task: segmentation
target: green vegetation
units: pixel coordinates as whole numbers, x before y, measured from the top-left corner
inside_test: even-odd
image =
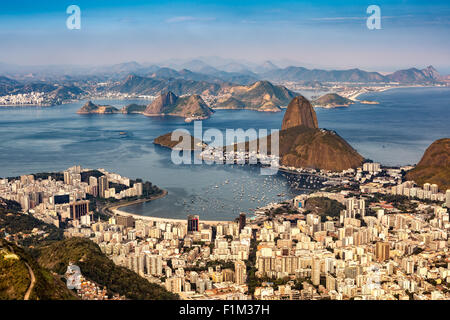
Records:
[[[132,113],[143,113],[145,110],[147,106],[146,105],[130,104],[128,105],[123,107],[120,111],[123,113],[129,114]]]
[[[60,181],[64,181],[64,174],[61,172],[44,172],[42,173],[36,173],[31,175],[33,175],[35,180],[41,179],[44,180],[49,178],[47,177],[50,177],[55,180]],[[17,177],[10,177],[6,178],[10,181],[15,180],[20,180],[20,176],[15,176]]]
[[[63,230],[56,227],[56,226],[47,224],[37,219],[30,215],[23,214],[16,210],[12,210],[12,208],[16,208],[16,204],[12,207],[4,207],[0,206],[0,236],[4,237],[8,234],[13,236],[16,241],[21,245],[26,246],[35,245],[42,242],[54,241],[63,239]],[[36,230],[42,232],[32,232],[36,227]]]
[[[130,299],[139,300],[167,300],[178,299],[178,296],[169,292],[165,288],[149,282],[144,278],[127,268],[115,265],[109,258],[104,255],[96,244],[89,240],[81,238],[71,238],[41,247],[37,250],[38,262],[43,266],[59,274],[64,274],[70,262],[74,263],[79,266],[83,275],[87,278],[102,286],[106,287],[110,294],[118,293],[125,296]]]
[[[93,103],[89,100],[87,103],[80,108],[77,112],[79,114],[90,114],[94,113],[99,114],[107,114],[118,113],[119,111],[118,109],[112,106],[106,105],[97,105]]]
[[[327,217],[339,217],[340,211],[345,209],[345,206],[339,202],[335,200],[324,197],[314,197],[306,200],[305,209],[309,212],[321,216],[323,221],[325,221]]]
[[[289,214],[296,214],[299,212],[292,208],[290,204],[284,203],[286,204],[282,204],[281,206],[274,209],[269,209],[265,211],[265,213],[268,217],[270,221],[271,220],[276,216],[278,215]]]
[[[256,265],[256,257],[257,247],[259,243],[260,242],[253,239],[252,239],[250,244],[249,259],[245,261],[247,274],[247,280],[248,290],[249,294],[253,295],[256,287],[260,286],[260,282],[258,277],[256,275],[257,270]]]
[[[81,181],[87,183],[89,183],[89,178],[93,176],[93,177],[98,178],[104,175],[103,173],[97,170],[89,170],[91,171],[86,171],[81,173]]]
[[[16,259],[17,256],[12,254],[13,253],[4,247],[0,246],[0,300],[18,300],[23,298],[30,283],[30,279],[27,267],[19,258]],[[0,240],[3,245],[7,241]]]
[[[392,203],[393,206],[403,212],[415,212],[416,208],[419,207],[417,203],[410,201],[413,200],[407,197],[408,196],[399,195],[383,194],[379,193],[375,193],[372,198],[371,198],[367,200],[367,204],[376,203],[380,202],[381,201],[385,201],[388,203]],[[422,201],[424,200],[419,200]]]
[[[317,106],[330,106],[332,107],[347,106],[354,103],[355,102],[347,98],[341,96],[335,93],[328,93],[313,101],[312,100],[312,105]]]
[[[218,266],[220,266],[222,270],[227,269],[233,269],[234,271],[234,263],[233,261],[215,260],[213,261],[207,261],[205,266],[201,267],[189,267],[185,268],[185,271],[197,271],[195,272],[203,271],[207,271],[209,267],[213,267],[214,269]]]
[[[75,293],[69,290],[63,282],[46,269],[41,267],[32,256],[23,249],[0,238],[0,300],[10,299],[18,300],[24,298],[25,294],[31,283],[31,278],[27,267],[27,263],[32,270],[35,278],[35,283],[31,292],[29,299],[34,300],[65,300],[78,299]]]
[[[18,202],[11,200],[0,198],[0,208],[1,208],[7,211],[18,212],[19,212],[22,210],[21,206]]]

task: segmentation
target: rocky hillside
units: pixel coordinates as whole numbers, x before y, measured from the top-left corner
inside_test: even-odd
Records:
[[[346,107],[354,103],[354,101],[347,98],[341,96],[335,93],[329,93],[322,96],[317,99],[312,101],[312,105],[315,107],[333,108],[338,107]]]
[[[297,96],[290,102],[287,109],[282,122],[282,130],[298,126],[304,126],[310,128],[318,128],[318,123],[315,111],[309,101],[305,97],[301,96]]]
[[[444,138],[435,141],[427,148],[422,158],[415,168],[407,173],[406,177],[408,180],[412,180],[421,185],[427,182],[437,184],[440,190],[444,192],[448,189],[450,189],[450,138]]]
[[[208,118],[213,112],[199,95],[194,95],[183,97],[177,97],[174,93],[169,91],[169,92],[162,94],[150,104],[147,107],[144,112],[144,115],[149,116],[158,116],[165,115],[185,117],[185,118],[190,117]]]
[[[178,140],[173,141],[172,138],[173,132],[165,134],[154,139],[154,144],[158,145],[172,149],[181,143],[183,144],[177,147],[181,149],[188,150],[194,150],[196,145],[202,149],[207,146],[202,141],[195,138],[188,134],[184,134],[180,135]]]
[[[415,68],[411,68],[403,70],[400,70],[386,76],[389,81],[403,83],[431,83],[440,81],[441,77],[439,73],[432,66],[428,66],[428,67],[421,70]]]
[[[225,109],[248,109],[260,111],[276,112],[281,110],[280,107],[286,106],[291,99],[295,97],[295,93],[282,86],[277,86],[267,81],[259,81],[251,85],[245,86],[234,86],[227,90],[224,90],[224,94],[216,102],[212,104],[212,108]]]
[[[364,158],[343,139],[336,132],[318,128],[318,123],[316,114],[310,102],[302,96],[298,96],[291,101],[284,116],[282,124],[282,129],[279,134],[279,149],[281,164],[286,166],[301,167],[339,171],[360,166],[363,162]]]
[[[128,114],[138,113],[142,113],[145,111],[146,107],[145,105],[131,104],[128,105],[123,107],[120,111],[121,113]]]
[[[97,105],[93,103],[89,100],[87,103],[80,108],[77,112],[79,114],[106,114],[119,113],[120,111],[116,108],[112,106],[104,105]]]
[[[303,167],[339,171],[345,170],[349,168],[355,168],[362,165],[364,158],[341,137],[336,132],[323,129],[311,128],[304,126],[296,126],[280,131],[280,142],[279,149],[282,165],[297,167]]]

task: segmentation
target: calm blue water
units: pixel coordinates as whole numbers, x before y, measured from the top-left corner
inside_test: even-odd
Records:
[[[334,129],[365,157],[386,165],[397,165],[414,164],[418,162],[426,149],[432,142],[438,139],[450,136],[450,88],[401,88],[378,93],[374,93],[361,95],[358,99],[365,100],[379,101],[379,105],[354,104],[348,108],[328,109],[316,109],[320,127]]]
[[[193,125],[176,118],[151,118],[140,115],[77,115],[76,112],[84,102],[45,108],[26,107],[22,108],[0,108],[0,176],[13,176],[29,173],[62,170],[75,164],[90,168],[102,167],[129,177],[146,179],[169,191],[169,196],[156,201],[126,208],[131,212],[164,217],[185,218],[188,213],[199,213],[202,219],[227,219],[237,216],[240,211],[246,211],[272,201],[280,200],[278,194],[283,193],[287,199],[298,193],[290,188],[282,176],[260,176],[258,168],[237,166],[210,165],[192,165],[174,166],[170,160],[171,151],[153,144],[153,138],[178,128],[191,129]],[[450,136],[449,122],[450,108],[450,89],[440,88],[415,88],[411,89],[400,89],[365,95],[360,98],[379,101],[380,105],[369,105],[355,104],[348,108],[330,109],[316,109],[320,127],[336,130],[343,137],[365,157],[391,165],[399,165],[417,162],[428,145],[436,139]],[[203,121],[203,128],[217,128],[223,130],[227,128],[254,128],[279,129],[284,113],[262,113],[250,111],[219,110],[209,120]],[[118,106],[140,101],[119,101],[95,101]],[[127,136],[119,135],[120,131],[127,131]]]

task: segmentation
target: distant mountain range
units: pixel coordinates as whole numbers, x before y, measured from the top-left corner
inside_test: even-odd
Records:
[[[383,75],[377,72],[369,72],[358,69],[340,70],[328,70],[312,69],[312,70],[301,67],[289,67],[282,69],[276,69],[262,74],[259,76],[270,81],[280,82],[285,81],[310,81],[333,82],[347,82],[370,83],[392,82],[407,83],[435,83],[443,80],[437,71],[432,66],[428,66],[427,68],[421,70],[414,68],[404,70],[400,70],[388,75]]]
[[[77,97],[85,92],[77,86],[60,84],[55,84],[44,82],[23,83],[6,77],[0,76],[0,95],[7,95],[24,94],[33,92],[37,92],[52,93],[55,98],[66,99]]]
[[[220,92],[225,86],[231,86],[231,84],[223,83],[215,83],[203,81],[192,80],[188,80],[180,78],[165,78],[161,79],[145,77],[134,75],[129,75],[126,79],[118,84],[111,86],[109,89],[116,92],[140,95],[150,95],[154,96],[164,92],[172,92],[177,95],[194,94],[214,95]]]
[[[372,83],[385,84],[390,83],[407,84],[439,84],[450,83],[450,78],[441,76],[431,65],[423,69],[411,68],[384,75],[377,72],[369,72],[358,69],[334,70],[309,69],[295,66],[280,68],[268,60],[260,65],[248,65],[235,62],[229,62],[218,67],[214,67],[200,60],[191,60],[186,62],[168,64],[183,67],[178,70],[165,66],[132,62],[91,68],[71,66],[26,67],[17,67],[17,69],[0,64],[0,96],[40,92],[45,94],[45,105],[57,104],[78,99],[119,94],[156,96],[162,93],[171,92],[178,96],[189,95],[200,95],[204,97],[215,97],[204,100],[213,108],[236,109],[249,109],[261,111],[278,111],[285,105],[297,94],[280,85],[291,81],[302,86],[327,89],[330,85],[324,83],[358,83],[363,84]]]
[[[217,58],[213,59],[205,57],[191,60],[173,60],[157,63],[146,63],[142,64],[134,61],[111,65],[93,66],[54,65],[46,66],[19,66],[0,63],[0,75],[17,80],[26,82],[53,81],[81,81],[92,80],[96,81],[119,80],[130,74],[146,77],[152,77],[162,79],[170,78],[212,82],[230,82],[235,84],[248,85],[260,80],[266,80],[274,82],[295,81],[348,82],[380,83],[387,82],[414,83],[433,83],[443,81],[447,78],[442,77],[431,65],[423,69],[411,68],[397,71],[390,74],[382,74],[378,72],[370,72],[359,69],[335,70],[311,69],[301,66],[289,66],[281,68],[269,60],[260,64]]]

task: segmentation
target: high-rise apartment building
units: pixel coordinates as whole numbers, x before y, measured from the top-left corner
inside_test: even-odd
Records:
[[[447,190],[446,191],[446,200],[445,204],[446,202],[446,207],[449,208],[450,208],[450,189],[449,189]]]
[[[198,232],[199,230],[199,216],[197,215],[188,215],[187,226],[188,229],[186,230],[189,232]]]
[[[321,263],[320,265],[320,260],[316,258],[314,258],[312,262],[311,278],[312,284],[318,286],[320,283],[320,269]]]
[[[246,223],[246,214],[244,213],[240,213],[239,218],[239,234],[244,227],[245,227]]]
[[[244,262],[240,260],[239,260],[235,262],[235,280],[236,284],[240,285],[246,283],[246,266]]]
[[[109,189],[108,180],[106,176],[102,176],[98,178],[98,196],[104,198],[105,196],[105,191]]]
[[[380,262],[388,260],[390,256],[390,247],[388,242],[378,242],[376,243],[375,254],[376,260]]]
[[[89,201],[87,200],[83,200],[79,201],[76,201],[69,204],[70,206],[70,218],[74,220],[79,220],[81,216],[87,215],[89,211]]]

